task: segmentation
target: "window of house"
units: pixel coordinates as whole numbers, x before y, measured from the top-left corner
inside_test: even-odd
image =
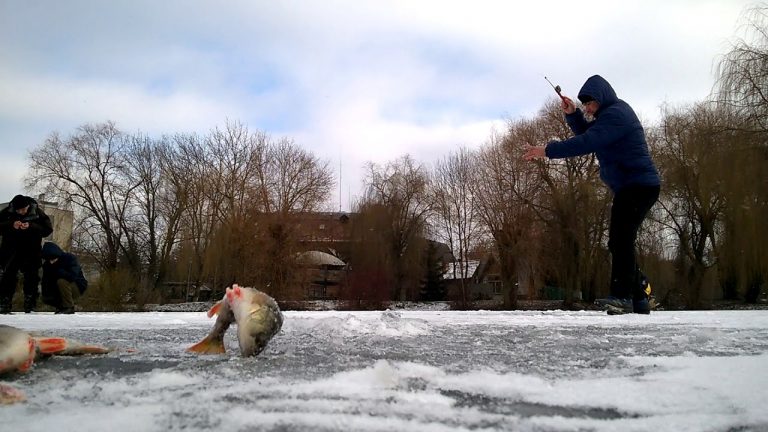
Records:
[[[492,289],[493,294],[501,294],[502,290],[502,282],[499,280],[494,280],[490,282]]]
[[[315,299],[322,299],[326,298],[326,286],[311,284],[308,290],[309,292],[309,297]]]

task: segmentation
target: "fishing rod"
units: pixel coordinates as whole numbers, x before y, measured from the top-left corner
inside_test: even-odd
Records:
[[[561,93],[561,88],[559,85],[555,85],[545,76],[544,75],[545,80],[550,84],[561,99],[565,101],[567,99]]]

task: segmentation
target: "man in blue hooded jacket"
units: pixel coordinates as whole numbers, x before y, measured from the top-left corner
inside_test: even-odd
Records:
[[[553,141],[542,147],[528,146],[524,157],[530,159],[547,157],[551,159],[566,158],[594,153],[600,164],[600,176],[614,194],[612,204],[608,246],[612,256],[610,296],[595,302],[611,313],[650,313],[646,278],[640,271],[636,261],[635,243],[638,231],[647,214],[658,198],[660,190],[660,176],[650,156],[642,125],[632,108],[617,96],[610,84],[599,75],[593,75],[585,83],[577,95],[585,111],[577,108],[572,100],[566,97],[562,97],[562,106],[567,123],[576,136],[562,141]],[[594,119],[589,121],[584,114]]]
[[[73,254],[65,252],[54,242],[45,242],[42,247],[43,268],[42,287],[42,301],[56,308],[55,314],[75,314],[75,300],[88,288],[88,283],[84,276],[78,260]]]

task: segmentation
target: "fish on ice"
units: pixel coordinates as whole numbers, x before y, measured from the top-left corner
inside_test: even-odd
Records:
[[[58,337],[37,336],[12,326],[0,325],[0,375],[17,372],[24,373],[30,370],[35,360],[54,355],[69,355],[102,354],[109,353],[110,349],[100,346],[90,345],[74,340]],[[20,402],[26,399],[22,392],[8,385],[0,383],[0,405]]]
[[[208,316],[218,315],[217,319],[212,330],[203,340],[189,348],[187,351],[204,354],[219,354],[225,352],[223,338],[226,331],[233,322],[237,324],[237,336],[241,357],[255,356],[265,349],[269,341],[280,331],[283,321],[283,316],[276,302],[273,298],[259,290],[234,284],[226,289],[225,296],[208,311]]]

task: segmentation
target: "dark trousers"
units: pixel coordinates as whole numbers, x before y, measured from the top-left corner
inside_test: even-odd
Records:
[[[614,195],[611,212],[608,247],[612,256],[611,283],[610,290],[612,296],[623,298],[640,298],[642,291],[640,280],[642,276],[636,260],[635,243],[639,229],[650,209],[658,199],[660,191],[660,186],[627,186],[619,191]]]
[[[0,260],[2,264],[0,279],[0,300],[10,304],[16,289],[18,278],[18,273],[21,272],[24,278],[23,286],[23,290],[25,298],[37,299],[38,295],[38,287],[40,280],[39,272],[41,267],[41,258],[39,253],[18,251],[11,253],[5,252]]]

